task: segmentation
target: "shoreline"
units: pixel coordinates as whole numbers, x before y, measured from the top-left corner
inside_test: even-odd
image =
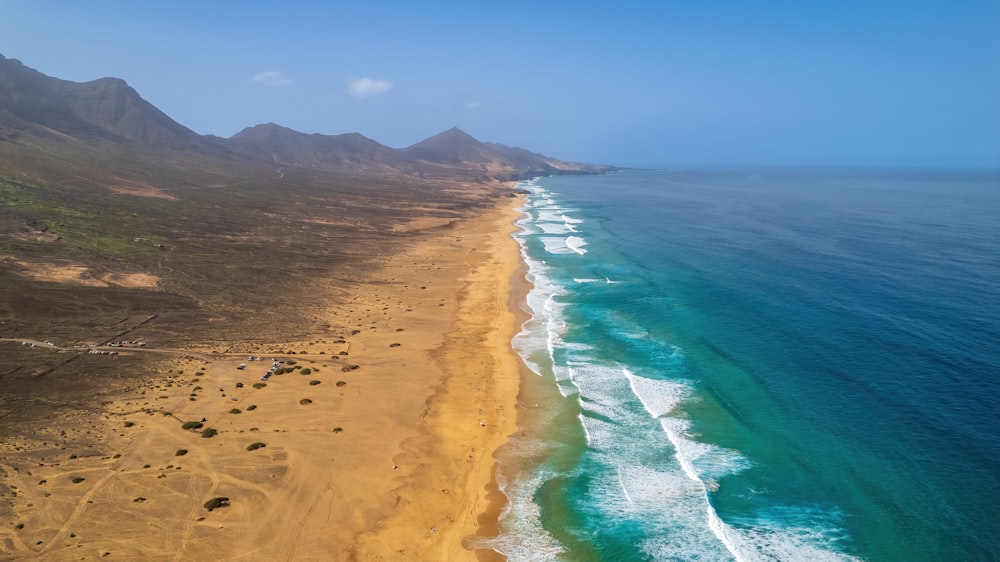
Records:
[[[354,293],[345,303],[307,294],[327,330],[294,341],[240,344],[267,361],[247,363],[247,354],[218,352],[219,342],[195,349],[173,350],[143,384],[107,395],[100,412],[55,420],[43,431],[3,441],[0,486],[13,493],[6,511],[12,524],[0,529],[0,556],[57,558],[104,557],[176,559],[261,557],[279,559],[504,559],[477,543],[497,532],[497,519],[506,503],[496,484],[497,451],[516,430],[520,361],[509,343],[519,326],[511,306],[515,276],[523,264],[512,234],[522,198],[501,198],[493,208],[447,225],[437,225],[353,287],[329,285],[321,294]],[[217,432],[209,438],[180,424],[201,420]],[[259,380],[274,357],[288,372]],[[229,497],[229,506],[209,511],[202,504],[214,497]]]
[[[360,559],[382,559],[386,545],[409,545],[394,552],[402,559],[473,559],[489,561],[506,559],[482,543],[498,533],[498,519],[507,502],[497,483],[497,451],[517,429],[517,398],[521,381],[521,361],[509,343],[518,326],[518,319],[511,307],[514,281],[522,268],[520,249],[512,237],[521,201],[520,197],[501,204],[502,210],[474,229],[482,245],[469,250],[470,256],[454,316],[456,325],[431,355],[444,374],[441,384],[427,403],[422,434],[403,442],[401,461],[423,455],[422,469],[403,481],[395,493],[400,500],[392,514],[380,521],[374,531],[360,535],[354,554]],[[482,252],[486,255],[477,259],[470,252]]]

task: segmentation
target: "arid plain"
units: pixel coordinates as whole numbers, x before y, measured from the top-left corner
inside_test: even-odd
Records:
[[[511,234],[516,199],[508,198],[479,216],[413,233],[416,240],[351,287],[331,286],[328,293],[344,298],[324,298],[321,286],[310,295],[315,315],[330,328],[295,340],[262,341],[249,338],[168,349],[156,347],[97,347],[119,353],[86,358],[111,364],[155,355],[149,374],[100,397],[100,407],[58,416],[15,439],[7,439],[1,460],[12,525],[2,530],[4,554],[52,559],[263,559],[308,560],[330,559],[391,560],[474,558],[475,536],[498,515],[498,498],[489,494],[495,450],[513,429],[519,366],[508,345],[516,323],[508,305],[511,279],[520,262]],[[80,349],[56,350],[40,342],[33,349],[40,354],[80,354]],[[227,497],[229,505],[209,511],[203,504],[214,497]],[[286,372],[260,380],[276,359]]]

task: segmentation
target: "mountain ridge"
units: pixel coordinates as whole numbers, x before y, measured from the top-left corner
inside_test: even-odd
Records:
[[[271,122],[247,127],[228,138],[199,134],[176,121],[146,100],[124,80],[117,78],[100,78],[87,82],[74,82],[48,76],[0,53],[0,142],[25,143],[30,140],[100,146],[105,150],[145,151],[150,158],[167,157],[167,153],[192,153],[231,161],[248,160],[324,172],[400,177],[463,179],[480,182],[506,181],[541,175],[575,173],[602,173],[615,168],[563,161],[523,149],[482,142],[455,126],[405,148],[390,148],[357,132],[331,135],[300,132]]]

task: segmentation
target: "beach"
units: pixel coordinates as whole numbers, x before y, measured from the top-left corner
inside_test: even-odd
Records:
[[[484,213],[466,219],[415,224],[415,241],[351,287],[329,285],[330,299],[315,293],[302,296],[315,304],[311,311],[329,330],[286,341],[213,342],[200,348],[162,349],[124,345],[113,350],[118,354],[158,353],[157,370],[139,384],[104,395],[99,414],[72,414],[4,442],[1,463],[3,494],[10,498],[9,524],[0,529],[0,554],[5,558],[71,559],[424,560],[498,559],[496,552],[476,548],[495,531],[504,499],[496,490],[494,453],[515,430],[520,364],[509,343],[518,326],[514,308],[524,284],[515,282],[521,267],[519,248],[511,236],[520,198],[510,197]]]

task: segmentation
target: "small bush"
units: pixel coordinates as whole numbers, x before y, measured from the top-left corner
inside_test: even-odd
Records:
[[[195,429],[199,429],[203,427],[203,423],[198,421],[189,421],[182,424],[182,429],[188,430]]]
[[[210,438],[215,436],[218,432],[216,429],[212,428],[207,428],[201,432],[201,436],[204,438]]]
[[[285,362],[287,363],[286,364],[290,366],[294,365],[298,362],[294,360],[289,360]]]
[[[252,385],[254,389],[255,388],[258,389],[263,388],[267,386],[267,384],[263,382],[257,382]]]
[[[183,456],[187,454],[188,452],[188,450],[184,449],[179,449],[175,452],[175,456]]]
[[[250,405],[247,407],[247,411],[251,411],[257,409],[257,405]]]
[[[237,408],[234,408],[229,411],[230,414],[239,414],[243,411]]]
[[[312,369],[310,368],[302,368],[300,372],[301,375],[309,375],[312,373]]]
[[[145,498],[141,496],[134,498],[132,501],[135,503],[142,502],[146,501],[146,498]]]
[[[302,399],[298,402],[302,405],[307,405],[312,403],[312,400],[307,398],[303,398],[305,399]]]
[[[209,500],[204,503],[204,507],[209,511],[219,508],[223,507],[227,507],[229,504],[229,497],[216,497]]]
[[[346,385],[347,383],[344,381],[337,381],[336,384],[337,387],[341,387]]]
[[[129,428],[127,427],[132,427],[135,425],[134,422],[129,421],[125,421],[124,423],[124,427]]]
[[[73,483],[79,483],[84,481],[86,479],[83,477],[74,477],[72,480]]]
[[[317,380],[311,380],[310,382],[309,380],[309,385],[317,385],[321,383],[321,381]]]
[[[266,444],[262,442],[255,442],[248,446],[247,447],[247,451],[252,451],[256,450],[260,448],[266,447]]]

